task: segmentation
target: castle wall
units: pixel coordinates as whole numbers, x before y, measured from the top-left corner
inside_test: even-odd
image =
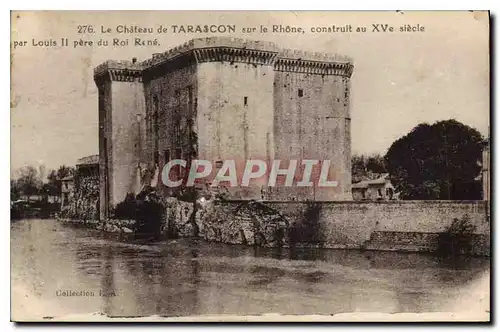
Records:
[[[147,114],[146,119],[147,145],[147,160],[150,165],[157,163],[161,171],[168,160],[177,159],[190,160],[196,155],[197,143],[196,101],[198,86],[196,76],[197,70],[196,65],[192,64],[167,72],[163,75],[156,76],[144,84]],[[169,194],[172,190],[163,185],[162,181],[158,181],[158,186],[165,195]],[[159,128],[155,129],[155,110],[157,110],[157,124]],[[176,174],[171,174],[173,181]],[[158,154],[155,161],[155,151]]]
[[[318,202],[314,205],[306,202],[275,201],[263,202],[231,201],[229,202],[217,202],[202,209],[198,209],[196,220],[198,235],[206,240],[234,244],[244,244],[268,247],[315,246],[324,248],[432,252],[438,250],[440,235],[446,232],[456,218],[460,220],[467,216],[469,223],[475,227],[472,237],[472,253],[479,255],[490,255],[490,223],[487,203],[482,201],[424,201],[370,202]],[[186,213],[174,213],[170,221],[179,236],[192,236],[191,204],[179,201],[180,208],[173,205],[169,207]]]
[[[100,219],[104,219],[107,215],[110,193],[108,188],[111,175],[108,171],[108,169],[112,169],[112,155],[111,140],[112,132],[111,109],[112,105],[111,96],[111,83],[109,82],[103,82],[98,86],[99,100],[98,99],[99,107],[99,187],[99,199],[100,203],[99,212]]]
[[[139,164],[141,160],[143,142],[145,141],[145,112],[144,91],[142,81],[142,70],[136,62],[122,61],[108,61],[94,69],[94,78],[99,90],[99,116],[100,128],[99,132],[100,206],[100,218],[106,217],[116,204],[121,203],[128,192],[136,192],[140,189],[139,176]]]
[[[81,218],[87,220],[94,220],[99,218],[100,209],[99,208],[100,200],[99,179],[96,175],[88,176],[83,176],[77,175],[75,179],[75,187],[73,191],[73,197],[71,198],[70,209],[67,213],[73,218]]]
[[[276,188],[273,199],[288,199],[293,196],[298,199],[323,200],[349,200],[351,196],[350,141],[350,121],[348,91],[348,79],[340,76],[306,73],[290,71],[277,71],[275,75],[274,90],[274,113],[276,158],[284,160],[297,159],[331,160],[330,171],[328,179],[338,181],[338,186],[330,188],[297,187],[291,188]]]
[[[489,234],[490,226],[487,216],[487,205],[480,201],[387,201],[383,202],[318,202],[318,219],[319,231],[324,241],[328,246],[336,248],[360,248],[369,245],[374,232],[389,233],[444,233],[455,219],[460,219],[467,215],[471,223],[476,226],[475,234]],[[267,205],[280,212],[283,217],[299,224],[305,221],[305,213],[309,206],[307,202],[268,202]],[[390,246],[390,242],[383,244]]]
[[[144,92],[142,83],[136,82],[113,82],[111,88],[113,110],[112,111],[112,134],[111,138],[112,144],[112,163],[113,167],[109,170],[112,174],[110,185],[112,194],[110,203],[114,206],[124,200],[127,193],[136,192],[140,189],[138,181],[138,165],[144,140],[145,127],[144,124],[145,113]]]
[[[217,160],[235,160],[238,173],[238,183],[240,183],[246,161],[252,159],[267,161],[273,159],[274,152],[273,113],[273,91],[274,71],[272,66],[252,63],[230,62],[205,62],[198,65],[198,120],[199,158],[213,161],[214,166]],[[250,182],[249,188],[229,188],[235,197],[246,198],[260,198],[261,187],[268,183],[266,178]],[[214,176],[217,170],[213,170]]]
[[[336,249],[356,249],[385,251],[436,252],[443,243],[443,236],[455,220],[463,220],[467,216],[468,224],[474,226],[474,231],[469,236],[472,245],[468,254],[490,256],[491,252],[489,205],[484,201],[432,201],[328,202],[317,202],[313,205],[307,202],[273,201],[258,202],[245,200],[237,201],[217,201],[199,206],[195,209],[192,203],[169,198],[166,203],[166,207],[162,228],[162,235],[166,237],[197,237],[208,241],[264,247],[312,247]],[[131,233],[134,222],[129,220],[110,220],[90,223],[88,217],[82,216],[80,221],[110,232]]]

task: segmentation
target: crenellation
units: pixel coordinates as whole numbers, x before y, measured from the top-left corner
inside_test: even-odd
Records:
[[[226,48],[217,47],[219,48],[208,48],[193,50],[198,63],[218,61],[232,62],[249,63],[265,65],[272,65],[277,54],[272,52],[262,51],[257,51],[248,49]]]
[[[108,60],[94,69],[94,78],[96,82],[102,82],[108,80],[115,81],[132,82],[136,81],[141,82],[142,80],[142,75],[143,65],[140,63],[124,60]]]
[[[162,53],[156,53],[150,58],[138,63],[133,63],[129,61],[116,61],[110,60],[96,67],[94,71],[94,77],[102,75],[111,70],[132,70],[132,76],[128,76],[125,72],[120,71],[112,73],[110,79],[137,80],[137,71],[149,71],[154,68],[158,68],[164,64],[183,57],[192,58],[198,63],[213,61],[223,61],[247,63],[253,63],[259,65],[275,65],[275,71],[291,71],[311,74],[332,75],[347,77],[352,76],[352,60],[345,56],[320,52],[310,52],[293,49],[281,49],[275,44],[271,42],[255,41],[229,37],[210,37],[194,39]],[[176,61],[180,65],[187,65],[190,61]]]
[[[126,82],[142,82],[142,70],[138,70],[122,69],[124,70],[116,69],[110,69],[109,71],[110,75],[110,79],[113,81]]]
[[[281,71],[303,73],[311,74],[328,75],[333,75],[337,76],[350,77],[352,74],[352,64],[348,63],[336,63],[304,60],[300,58],[298,59],[282,58],[278,58],[275,64],[275,71]]]

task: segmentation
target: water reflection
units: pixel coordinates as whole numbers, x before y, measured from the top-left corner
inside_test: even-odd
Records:
[[[489,270],[489,260],[481,258],[464,258],[454,261],[423,254],[409,254],[390,252],[366,252],[342,250],[299,249],[271,249],[209,243],[192,239],[172,240],[148,244],[132,243],[114,235],[65,224],[52,220],[24,220],[11,225],[13,284],[38,295],[40,301],[59,304],[50,306],[54,316],[73,313],[103,312],[111,316],[147,316],[152,315],[175,316],[211,314],[228,314],[251,315],[267,313],[300,314],[328,314],[357,311],[400,312],[423,312],[444,310],[446,304],[458,297],[461,290],[481,273]],[[87,298],[62,298],[55,295],[57,289],[92,289],[98,296]]]

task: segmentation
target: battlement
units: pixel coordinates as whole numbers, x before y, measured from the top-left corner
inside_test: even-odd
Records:
[[[142,64],[145,69],[151,67],[156,66],[164,62],[168,62],[180,56],[194,51],[198,51],[197,53],[202,54],[205,49],[213,50],[214,51],[220,49],[228,50],[229,49],[236,49],[268,52],[277,54],[281,50],[276,44],[269,42],[246,40],[238,38],[224,37],[210,37],[208,38],[203,38],[193,39],[183,44],[173,48],[165,52],[155,54],[149,59],[142,62]],[[220,61],[221,59],[215,56],[212,61]]]
[[[133,70],[140,70],[144,69],[142,63],[135,62],[127,60],[108,60],[94,68],[94,76],[97,76],[106,72],[113,69],[118,70],[122,70],[126,69]]]
[[[299,50],[289,49],[282,49],[278,56],[279,58],[299,60],[329,62],[351,63],[353,62],[351,58],[347,56],[329,53],[321,52],[312,52]]]
[[[130,82],[137,81],[142,81],[142,74],[143,66],[141,63],[137,63],[135,58],[133,61],[121,60],[108,60],[100,65],[97,66],[94,70],[94,79],[96,82],[105,80],[118,81]]]
[[[152,57],[141,62],[129,61],[119,61],[109,60],[94,69],[94,78],[109,73],[120,80],[136,80],[143,70],[150,71],[166,63],[170,63],[184,58],[197,63],[216,61],[241,62],[265,65],[274,65],[276,71],[291,71],[327,75],[336,75],[350,77],[353,69],[352,59],[346,56],[328,53],[314,52],[280,48],[277,44],[271,42],[250,40],[228,37],[211,37],[194,39],[161,53],[155,53]],[[183,60],[178,63],[187,63]]]

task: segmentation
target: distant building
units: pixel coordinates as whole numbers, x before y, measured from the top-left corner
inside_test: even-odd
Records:
[[[92,176],[99,177],[99,155],[93,155],[89,156],[78,159],[76,166],[76,170],[79,177],[90,177]]]
[[[76,164],[76,170],[74,176],[62,179],[62,199],[61,210],[66,210],[66,214],[74,218],[84,218],[99,219],[99,155],[91,155],[78,160]]]
[[[356,183],[352,183],[352,188],[353,200],[392,200],[397,199],[397,195],[393,186],[389,178],[389,173],[383,173],[379,178],[372,180],[366,180]]]
[[[68,207],[74,190],[74,177],[72,176],[68,176],[62,179],[61,180],[61,209]]]

